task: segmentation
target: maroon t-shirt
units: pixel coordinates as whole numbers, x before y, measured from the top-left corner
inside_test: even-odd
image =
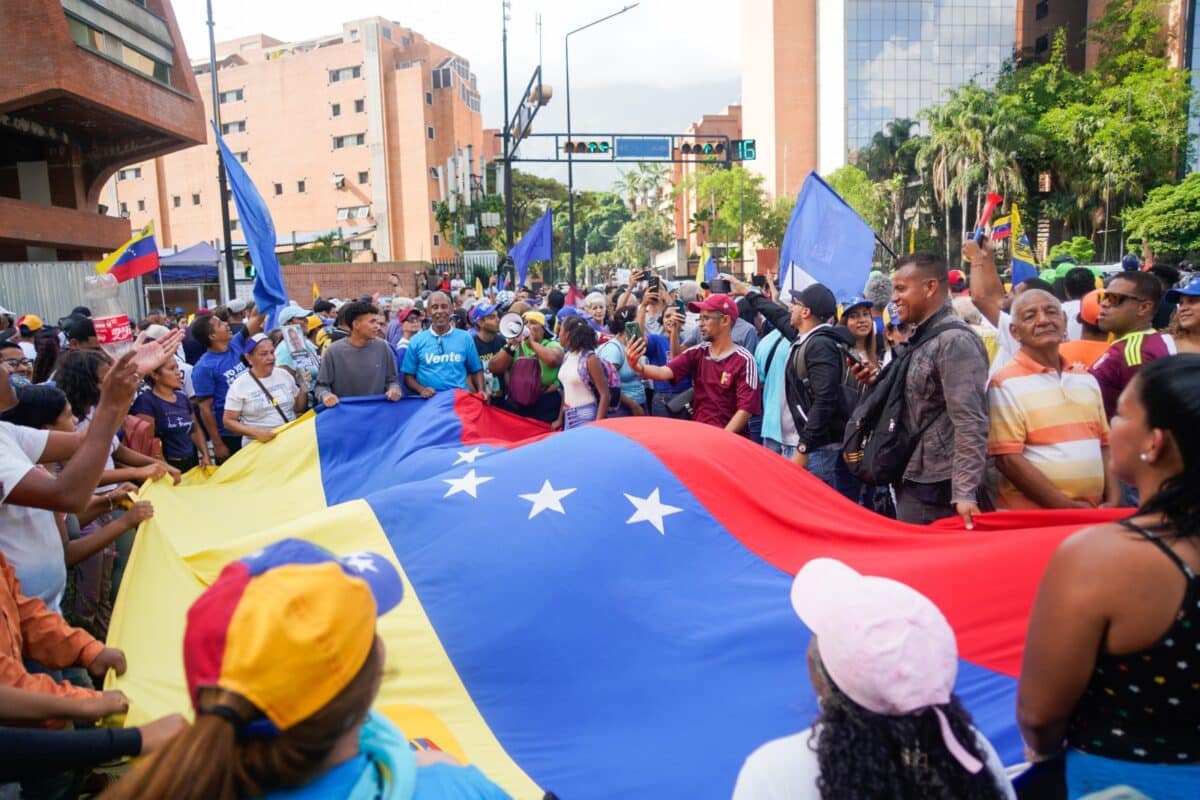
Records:
[[[686,375],[692,379],[694,388],[693,417],[695,421],[724,428],[738,411],[744,410],[754,414],[761,414],[761,393],[756,363],[752,353],[738,345],[718,360],[712,356],[709,342],[703,342],[686,350],[666,364],[677,379]],[[743,429],[743,434],[748,436],[748,429]]]

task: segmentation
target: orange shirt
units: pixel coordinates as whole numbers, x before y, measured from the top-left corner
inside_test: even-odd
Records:
[[[1081,339],[1062,343],[1059,348],[1059,355],[1068,366],[1080,365],[1085,369],[1089,368],[1110,348],[1110,343],[1106,341],[1094,341]]]
[[[104,648],[104,644],[83,630],[69,626],[62,616],[49,610],[41,600],[23,595],[13,569],[0,553],[0,684],[58,696],[87,698],[97,696],[97,692],[64,682],[60,683],[47,674],[31,674],[25,669],[24,658],[31,658],[47,668],[56,670],[76,665],[88,666]]]

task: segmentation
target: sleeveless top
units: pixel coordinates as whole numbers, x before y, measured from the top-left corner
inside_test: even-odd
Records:
[[[1170,627],[1152,646],[1133,654],[1115,655],[1100,652],[1088,687],[1077,705],[1068,730],[1068,744],[1087,753],[1120,760],[1164,764],[1200,764],[1200,580],[1183,560],[1156,535],[1125,519],[1122,524],[1158,547],[1185,575],[1187,583],[1183,601]]]

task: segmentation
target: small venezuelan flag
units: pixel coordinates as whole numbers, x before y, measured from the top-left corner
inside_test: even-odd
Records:
[[[994,240],[1001,240],[1007,238],[1011,235],[1012,227],[1011,215],[997,218],[993,221],[991,237]]]
[[[119,283],[151,272],[159,268],[159,257],[153,230],[153,223],[150,222],[119,248],[97,263],[95,268],[97,274],[112,274]]]

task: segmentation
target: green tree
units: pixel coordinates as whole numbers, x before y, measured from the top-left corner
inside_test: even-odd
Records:
[[[825,176],[825,181],[854,209],[873,230],[877,231],[883,228],[888,206],[887,200],[882,195],[877,185],[873,183],[864,171],[853,165],[846,165]]]
[[[1096,252],[1095,246],[1091,239],[1081,236],[1077,236],[1068,241],[1060,242],[1051,248],[1048,255],[1051,261],[1062,256],[1069,256],[1076,264],[1089,264],[1094,260]]]
[[[1142,238],[1156,257],[1165,260],[1179,260],[1200,253],[1200,173],[1192,173],[1176,185],[1163,186],[1150,191],[1141,207],[1126,211],[1124,220],[1127,233]]]
[[[772,204],[764,210],[763,214],[751,222],[751,229],[761,245],[766,248],[777,248],[781,245],[795,205],[795,199],[787,196],[776,197]]]

